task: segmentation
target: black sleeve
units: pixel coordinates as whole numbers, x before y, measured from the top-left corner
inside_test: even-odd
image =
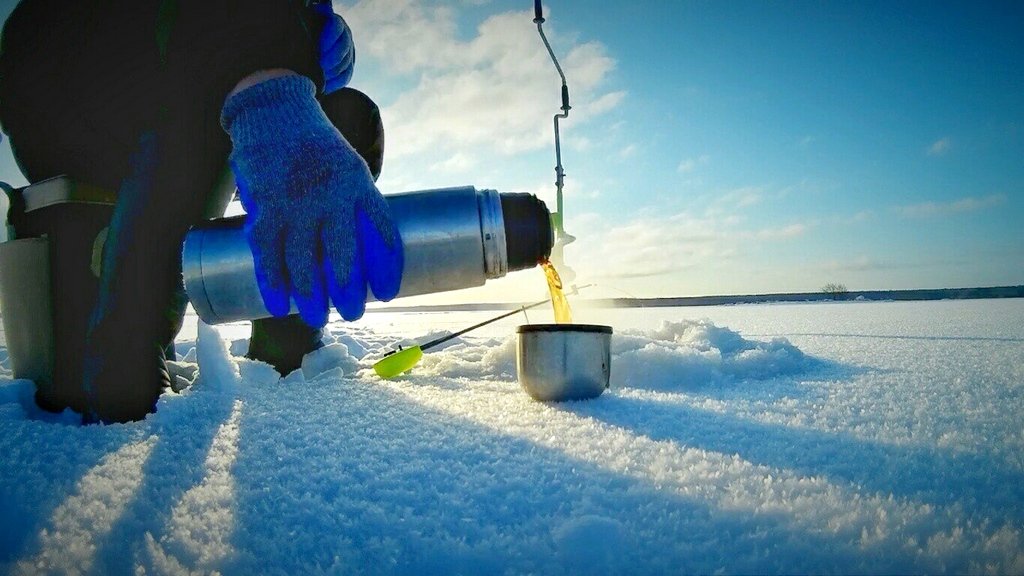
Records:
[[[22,0],[5,23],[0,45],[0,124],[8,135],[21,168],[32,182],[62,173],[114,190],[127,168],[127,160],[141,133],[157,126],[174,125],[192,144],[179,146],[195,158],[203,148],[215,157],[230,146],[218,119],[227,93],[244,77],[261,69],[286,68],[308,77],[322,89],[323,78],[318,59],[318,41],[324,20],[308,0]]]
[[[262,69],[279,68],[289,69],[312,79],[322,90],[323,78],[318,59],[318,37],[323,24],[305,0],[164,0],[161,26],[170,25],[171,32],[165,50],[166,67],[171,76],[182,83],[183,89],[193,86],[201,89],[204,94],[214,94],[221,99],[245,76]]]
[[[159,1],[95,0],[21,0],[5,23],[0,47],[0,118],[25,176],[34,181],[61,173],[92,174],[100,155],[109,172],[123,172],[125,155],[118,151],[134,146],[139,125],[147,125],[162,92],[160,64],[157,57],[152,24]],[[111,184],[106,181],[89,180],[95,184]],[[102,153],[82,154],[102,149]]]

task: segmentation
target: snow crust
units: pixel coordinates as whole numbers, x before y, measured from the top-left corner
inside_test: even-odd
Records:
[[[282,377],[267,365],[241,357],[247,345],[228,328],[199,327],[178,342],[178,369],[191,386],[162,396],[156,414],[133,424],[80,427],[75,414],[48,415],[33,407],[33,383],[11,379],[10,359],[0,341],[0,569],[9,573],[661,574],[675,573],[1024,573],[1024,436],[1019,417],[1024,404],[1024,301],[859,303],[600,312],[593,320],[614,326],[611,390],[596,400],[555,404],[533,402],[515,382],[515,343],[507,326],[464,336],[428,353],[413,371],[391,382],[376,379],[371,364],[396,343],[424,342],[482,317],[434,317],[332,325],[327,347],[307,356],[301,369]]]

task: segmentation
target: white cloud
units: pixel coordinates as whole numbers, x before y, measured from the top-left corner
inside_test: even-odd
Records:
[[[698,167],[707,164],[710,160],[710,155],[702,155],[695,158],[687,158],[681,161],[677,168],[677,171],[684,174],[692,172]]]
[[[367,58],[387,72],[413,81],[414,86],[400,95],[381,112],[388,130],[389,158],[434,151],[452,152],[481,146],[501,154],[515,154],[550,146],[553,139],[551,121],[560,104],[559,78],[532,22],[532,11],[502,13],[487,18],[469,38],[460,37],[455,8],[430,6],[415,0],[364,0],[343,11],[356,37],[362,66],[367,66]],[[573,108],[568,122],[578,125],[619,105],[626,94],[601,88],[616,64],[599,42],[575,43],[568,47],[555,25],[544,28],[558,55],[569,82]]]
[[[622,214],[615,217],[590,215],[585,218],[568,217],[565,228],[580,240],[567,248],[566,260],[577,272],[580,281],[604,284],[610,281],[614,284],[632,279],[647,279],[632,287],[644,286],[654,292],[675,293],[705,285],[704,290],[721,290],[707,287],[719,285],[720,274],[735,274],[735,270],[749,270],[767,254],[792,249],[784,244],[799,242],[819,225],[816,221],[778,222],[767,220],[748,208],[758,205],[769,193],[764,186],[744,186],[691,202],[689,209],[677,210],[650,207],[631,214]]]
[[[860,223],[865,222],[871,220],[874,216],[873,211],[869,210],[864,210],[857,213],[845,220],[845,222],[850,223]]]
[[[588,104],[588,108],[587,115],[594,116],[606,113],[619,105],[625,97],[626,91],[617,91],[604,94],[599,97]]]
[[[683,212],[663,218],[650,212],[625,222],[610,222],[605,218],[592,215],[582,221],[571,219],[565,227],[580,239],[568,248],[567,259],[577,270],[581,278],[627,278],[663,275],[695,266],[710,259],[724,256],[729,243],[714,219],[702,219]]]
[[[821,217],[810,222],[812,225],[835,226],[853,226],[871,221],[875,218],[875,213],[870,210],[863,210],[852,214],[834,214]]]
[[[821,263],[818,267],[827,272],[861,272],[892,269],[896,267],[894,264],[886,263],[881,263],[866,255],[862,254],[851,259],[845,260],[831,260]]]
[[[795,184],[791,184],[783,187],[778,190],[775,196],[780,199],[795,196],[806,198],[824,197],[837,191],[842,187],[839,183],[830,180],[817,178],[809,178],[805,177]]]
[[[760,186],[743,186],[745,187],[736,188],[717,195],[710,204],[706,211],[707,215],[712,216],[724,214],[732,214],[736,210],[750,207],[759,204],[763,199],[766,193],[765,188]]]
[[[958,200],[947,202],[925,202],[919,204],[895,207],[896,211],[904,217],[919,218],[939,217],[982,210],[1003,204],[1007,197],[1003,194],[994,194],[983,197],[966,197]]]
[[[563,146],[578,152],[587,152],[593,149],[594,145],[593,141],[589,138],[573,134],[573,135],[567,137],[563,135],[561,142]]]
[[[698,268],[706,272],[730,261],[741,259],[766,242],[785,241],[802,236],[809,230],[809,225],[797,224],[757,229],[745,229],[743,220],[725,216],[698,216],[688,212],[663,215],[653,210],[648,210],[627,221],[614,221],[595,215],[569,219],[565,228],[579,237],[579,242],[567,248],[567,259],[577,271],[580,278],[597,279],[622,279],[672,275]]]
[[[943,155],[949,151],[952,145],[952,139],[949,137],[944,137],[932,143],[927,149],[927,154],[930,156],[939,156]]]
[[[431,171],[452,174],[464,173],[475,167],[477,163],[474,157],[462,152],[456,152],[443,161],[433,164],[430,168]]]
[[[756,232],[755,237],[761,240],[784,240],[799,237],[805,234],[808,229],[808,225],[797,223],[781,227],[762,229]]]
[[[596,199],[601,195],[600,188],[591,184],[587,180],[579,178],[567,178],[563,189],[563,193],[567,204],[570,208],[577,206],[576,201],[584,199]],[[556,188],[552,182],[547,184],[546,191],[542,190],[538,190],[536,195],[543,199],[547,197],[551,198],[549,205],[553,210],[555,200]]]

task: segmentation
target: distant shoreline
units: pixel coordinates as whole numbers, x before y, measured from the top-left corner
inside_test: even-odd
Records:
[[[920,301],[943,300],[1017,298],[1024,297],[1024,285],[1012,286],[936,289],[849,291],[837,294],[818,292],[680,297],[582,299],[588,307],[611,308],[709,306],[743,304],[842,301]],[[367,313],[380,312],[418,312],[512,310],[522,307],[525,303],[473,303],[463,304],[416,306],[393,306],[367,309]]]

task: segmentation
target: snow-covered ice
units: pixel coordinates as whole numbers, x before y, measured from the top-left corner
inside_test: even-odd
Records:
[[[31,405],[32,382],[11,379],[8,351],[0,346],[0,571],[14,573],[206,573],[479,574],[814,573],[1024,573],[1024,299],[901,303],[864,302],[618,310],[576,310],[581,321],[614,325],[611,390],[596,400],[551,405],[532,401],[515,383],[514,319],[489,326],[427,353],[416,370],[394,381],[378,380],[369,366],[394,344],[424,341],[485,319],[493,313],[369,314],[359,324],[332,323],[328,346],[307,357],[301,369],[281,378],[267,365],[245,359],[245,326],[191,326],[179,338],[177,370],[196,381],[180,394],[167,393],[147,420],[125,425],[78,427],[74,414],[43,415]]]

